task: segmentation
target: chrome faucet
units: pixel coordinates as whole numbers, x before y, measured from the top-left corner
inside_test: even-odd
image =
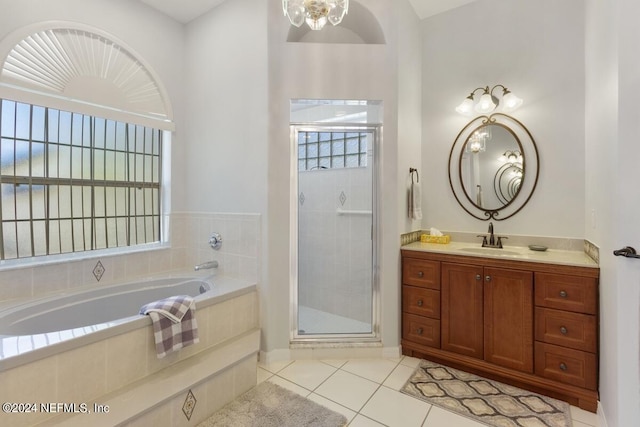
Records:
[[[506,239],[508,237],[500,236],[495,236],[494,233],[493,223],[489,222],[488,235],[479,235],[476,237],[482,237],[483,239],[482,243],[482,247],[496,248],[501,249],[503,248],[502,239]]]
[[[194,269],[196,271],[203,269],[219,268],[218,267],[218,261],[214,260],[212,261],[206,262],[195,266]]]

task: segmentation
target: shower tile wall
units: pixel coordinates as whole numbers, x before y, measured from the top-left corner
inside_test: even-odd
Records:
[[[0,269],[0,302],[9,300],[49,294],[89,285],[107,285],[160,274],[168,272],[191,272],[195,264],[213,260],[219,261],[219,267],[216,274],[257,281],[260,258],[259,253],[261,234],[261,216],[256,214],[196,213],[176,213],[171,215],[171,247],[110,256],[90,257],[78,260],[71,259],[33,266],[26,265],[21,267]],[[220,232],[223,238],[223,246],[218,252],[209,247],[208,242],[211,232]],[[94,272],[99,261],[102,265],[103,271],[99,281]]]
[[[351,168],[347,169],[314,170],[299,173],[299,193],[298,197],[299,219],[299,282],[298,287],[299,305],[305,306],[364,322],[371,323],[372,273],[371,215],[338,214],[338,209],[349,211],[372,211],[371,194],[371,171],[367,168]]]

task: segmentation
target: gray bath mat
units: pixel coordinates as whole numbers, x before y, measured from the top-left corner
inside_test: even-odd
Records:
[[[206,420],[197,426],[200,427],[301,427],[305,426],[340,427],[346,426],[348,420],[344,416],[299,395],[270,382],[265,381],[225,406]]]
[[[500,427],[542,426],[551,427],[571,427],[570,407],[567,403],[531,392],[428,361],[424,359],[401,390],[401,392],[491,426]]]

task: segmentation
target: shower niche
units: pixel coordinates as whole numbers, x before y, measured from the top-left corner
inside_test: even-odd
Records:
[[[291,199],[292,215],[292,271],[291,342],[344,341],[378,341],[378,289],[376,273],[377,257],[375,242],[377,238],[377,188],[378,164],[376,155],[380,134],[382,106],[380,101],[314,100],[294,100],[291,104],[292,195]]]

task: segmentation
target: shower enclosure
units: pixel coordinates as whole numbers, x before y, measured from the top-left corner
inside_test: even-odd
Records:
[[[293,182],[292,206],[295,222],[292,226],[292,315],[292,342],[319,341],[360,341],[376,340],[378,336],[378,293],[376,272],[377,258],[375,242],[377,238],[376,211],[377,148],[380,137],[380,125],[368,123],[379,119],[380,104],[369,101],[305,101],[292,102],[292,121],[291,130]],[[294,121],[296,117],[306,119],[303,123]]]

